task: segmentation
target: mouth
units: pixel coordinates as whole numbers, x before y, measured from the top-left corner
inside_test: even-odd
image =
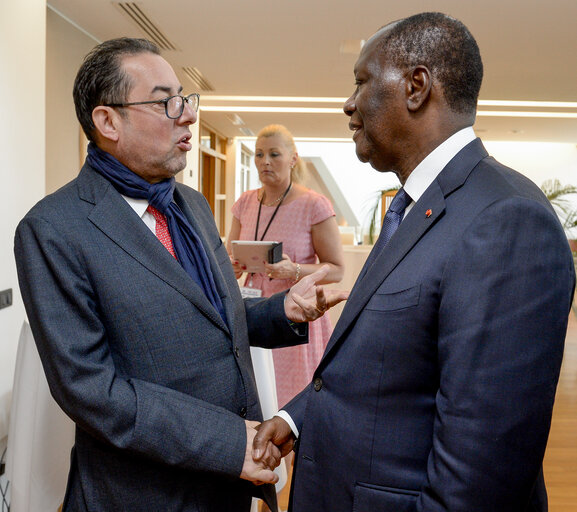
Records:
[[[357,121],[353,121],[352,118],[348,125],[349,129],[350,130],[354,132],[352,136],[354,142],[359,135],[359,134],[362,129],[362,124]]]
[[[362,129],[362,127],[358,125],[354,125],[356,126],[349,126],[350,129],[354,132],[352,136],[352,140],[356,142],[356,140],[358,137]]]
[[[182,150],[185,151],[190,151],[192,148],[192,144],[190,143],[191,135],[192,134],[188,133],[182,136],[178,141],[176,145]]]

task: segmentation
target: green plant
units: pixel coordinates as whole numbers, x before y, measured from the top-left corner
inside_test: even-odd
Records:
[[[541,185],[541,189],[552,204],[564,228],[568,238],[573,255],[576,271],[577,269],[577,243],[575,239],[575,233],[577,226],[577,207],[575,201],[572,201],[566,196],[577,195],[577,187],[570,185],[563,185],[557,180],[548,180]],[[576,293],[572,308],[577,316],[577,295]]]
[[[542,183],[541,189],[554,208],[564,228],[568,235],[572,229],[577,227],[577,207],[575,201],[571,201],[570,195],[577,195],[577,187],[570,185],[562,185],[559,180],[548,180]]]

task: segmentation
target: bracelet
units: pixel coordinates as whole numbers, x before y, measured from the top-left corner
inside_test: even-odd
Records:
[[[301,267],[299,263],[296,263],[296,268],[295,281],[296,283],[299,279],[301,272]]]

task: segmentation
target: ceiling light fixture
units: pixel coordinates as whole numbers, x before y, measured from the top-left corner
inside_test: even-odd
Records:
[[[215,95],[204,95],[202,101],[215,102],[270,102],[303,103],[335,103],[342,104],[348,99],[343,97],[310,97],[288,96],[245,96],[237,95],[233,96]],[[520,107],[543,108],[572,109],[577,109],[577,102],[537,101],[507,100],[478,100],[478,106],[483,107]]]
[[[200,109],[207,112],[284,113],[307,114],[343,114],[342,106],[347,98],[329,97],[301,97],[279,96],[216,96],[204,95],[202,101]],[[531,101],[505,100],[479,100],[477,115],[484,117],[508,117],[577,119],[577,102]],[[338,104],[338,107],[323,107],[319,106],[311,107],[301,106],[307,103],[328,104]],[[483,110],[488,107],[499,108],[529,108],[532,110]],[[268,103],[271,105],[255,105],[255,103]],[[299,103],[300,106],[286,106],[290,104]]]
[[[206,112],[232,112],[255,113],[282,113],[305,114],[343,114],[343,108],[304,107],[259,106],[232,105],[228,106],[217,105],[213,106],[201,105],[200,110]],[[478,110],[477,115],[481,117],[513,117],[536,118],[556,118],[577,119],[577,112],[526,111],[490,111]]]
[[[231,101],[240,102],[276,102],[299,103],[315,102],[322,103],[343,103],[348,98],[326,97],[308,97],[286,96],[230,96],[208,95],[203,96],[203,101],[227,102]]]
[[[478,100],[478,106],[501,107],[521,107],[544,108],[558,108],[577,109],[577,102],[568,102],[546,101],[534,101],[512,100]]]
[[[513,117],[536,118],[556,118],[577,119],[577,112],[558,112],[536,111],[488,111],[478,110],[476,115],[486,117]]]
[[[267,106],[242,106],[238,105],[224,106],[211,106],[201,105],[199,110],[206,112],[236,112],[269,113],[295,113],[318,114],[343,114],[342,108],[301,107],[289,107]]]

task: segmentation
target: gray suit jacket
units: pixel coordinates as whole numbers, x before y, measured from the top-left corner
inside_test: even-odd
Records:
[[[261,415],[248,344],[270,347],[307,342],[292,330],[284,314],[283,295],[243,302],[226,251],[217,232],[210,209],[201,194],[178,183],[174,198],[205,244],[219,295],[226,311],[227,326],[201,290],[107,180],[85,165],[75,180],[38,203],[19,224],[14,242],[20,286],[26,309],[53,396],[77,426],[64,510],[80,511],[248,511],[252,494],[265,492],[275,508],[273,486],[257,487],[238,478],[244,459],[246,439],[244,419],[261,420]]]

